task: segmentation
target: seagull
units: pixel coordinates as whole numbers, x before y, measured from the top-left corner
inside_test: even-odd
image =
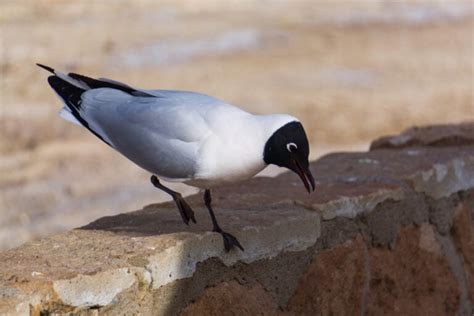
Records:
[[[213,225],[213,232],[219,233],[223,239],[225,252],[236,248],[245,251],[237,238],[220,227],[212,208],[211,189],[229,183],[249,179],[271,164],[287,168],[299,175],[308,193],[315,190],[315,182],[309,167],[309,146],[307,137],[301,122],[294,117],[286,114],[254,115],[218,99],[201,93],[173,90],[152,90],[138,89],[114,80],[102,78],[96,79],[74,73],[61,73],[48,66],[36,64],[52,74],[48,78],[48,83],[64,104],[59,113],[62,118],[85,128],[101,140],[137,165],[152,174],[150,183],[172,197],[185,224],[196,223],[194,212],[179,192],[174,191],[162,184],[160,180],[184,183],[204,190],[204,202],[209,212]]]

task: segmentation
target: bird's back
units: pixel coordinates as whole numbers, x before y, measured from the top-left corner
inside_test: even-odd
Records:
[[[112,144],[115,149],[140,166],[149,171],[169,180],[181,181],[193,178],[198,172],[203,148],[210,138],[214,137],[219,131],[233,123],[229,118],[237,118],[248,113],[209,96],[191,92],[163,90],[150,91],[155,97],[140,97],[130,96],[120,91],[109,89],[95,89],[85,93],[83,97],[83,114],[92,127],[99,131]]]

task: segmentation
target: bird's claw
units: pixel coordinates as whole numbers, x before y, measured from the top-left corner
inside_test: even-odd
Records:
[[[245,250],[236,237],[229,233],[223,231],[219,229],[213,231],[216,232],[220,233],[223,238],[224,246],[226,252],[228,252],[234,248],[235,247],[239,248],[242,252],[243,251]]]

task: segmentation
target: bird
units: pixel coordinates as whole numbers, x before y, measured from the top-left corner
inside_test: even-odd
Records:
[[[226,184],[251,178],[270,164],[289,169],[298,175],[309,194],[315,190],[315,182],[309,167],[309,142],[302,124],[297,118],[287,114],[256,115],[208,95],[195,92],[175,90],[150,90],[136,88],[114,80],[103,78],[96,79],[75,73],[63,73],[38,62],[38,66],[51,73],[47,80],[50,86],[64,104],[59,113],[62,118],[86,129],[105,143],[137,165],[152,174],[150,180],[153,186],[169,194],[174,201],[185,224],[196,223],[194,211],[179,193],[162,184],[160,180],[183,183],[204,190],[203,199],[212,221],[213,227],[212,231],[221,234],[225,252],[238,248],[244,252],[244,248],[235,236],[223,230],[217,220],[212,207],[211,189]]]

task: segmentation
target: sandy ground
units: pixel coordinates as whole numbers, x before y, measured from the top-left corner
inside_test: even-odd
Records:
[[[29,240],[82,225],[98,217],[127,211],[169,198],[149,185],[149,175],[118,155],[87,132],[60,119],[57,115],[60,104],[45,82],[47,74],[33,65],[36,61],[64,70],[121,80],[138,87],[191,90],[213,95],[256,113],[286,112],[301,118],[311,141],[313,159],[331,150],[364,150],[371,139],[415,125],[474,120],[473,87],[473,2],[395,1],[173,1],[26,1],[2,0],[0,4],[0,249],[10,248]],[[189,195],[196,190],[180,185],[173,186]]]

